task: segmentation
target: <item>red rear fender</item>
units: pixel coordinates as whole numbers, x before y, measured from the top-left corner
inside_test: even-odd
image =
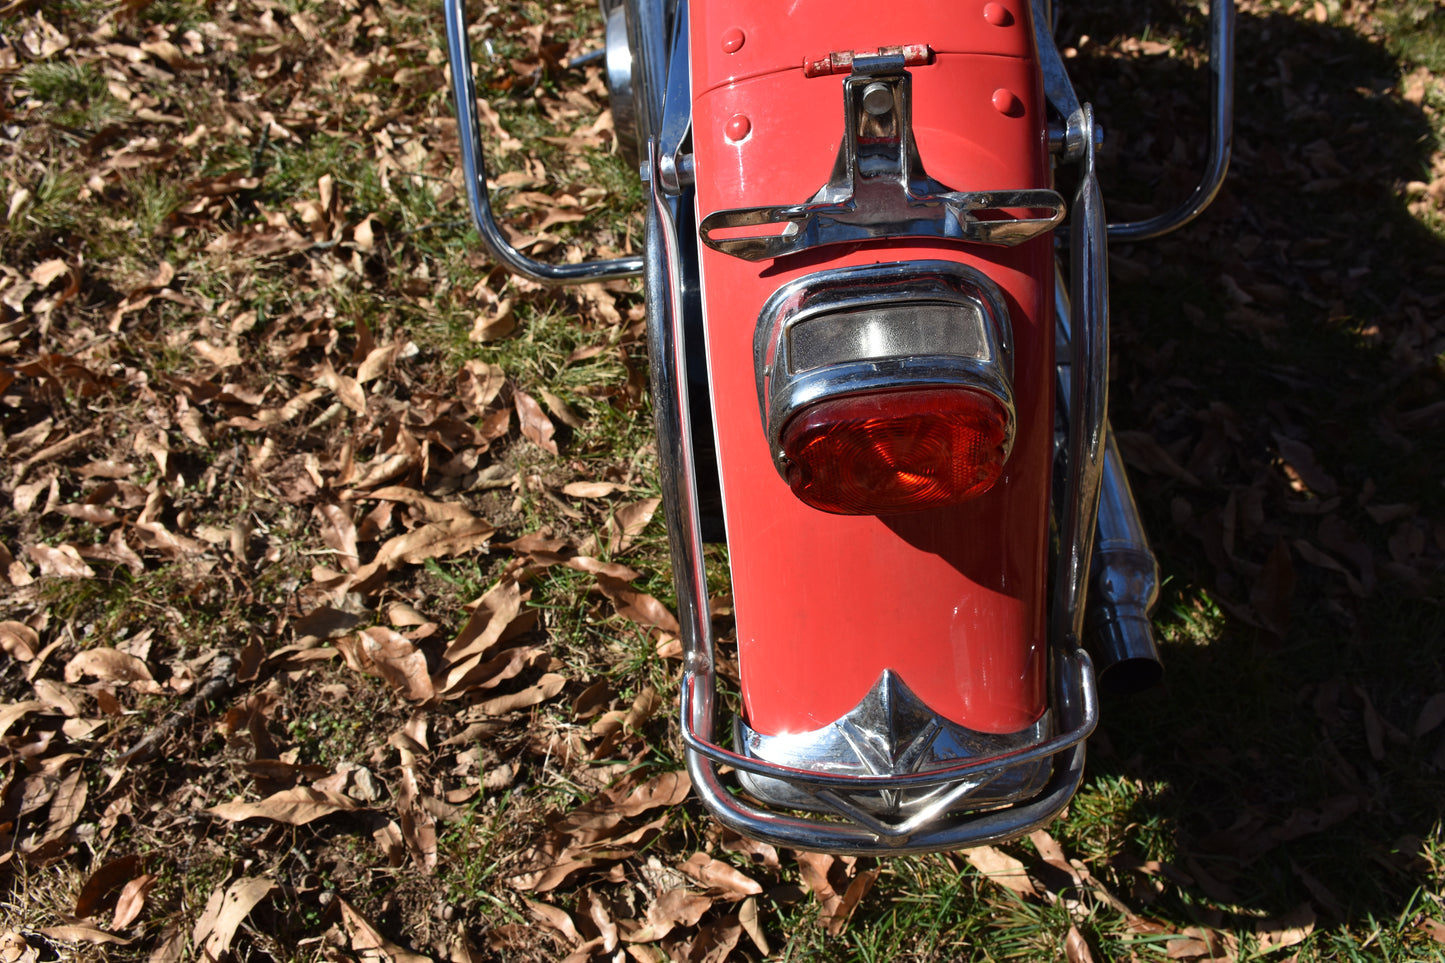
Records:
[[[727,529],[747,724],[768,735],[818,728],[842,717],[890,668],[939,715],[980,732],[1013,733],[1034,723],[1045,710],[1045,567],[1053,402],[1052,246],[1048,235],[1011,248],[936,239],[903,239],[826,247],[769,260],[748,261],[705,247],[701,253],[707,350]],[[987,494],[958,506],[887,517],[830,515],[796,499],[774,465],[760,416],[753,338],[763,304],[781,285],[819,270],[912,259],[956,261],[987,274],[1001,291],[1012,325],[1016,435],[1003,475]],[[726,209],[803,203],[829,179],[844,129],[843,76],[805,77],[803,61],[843,49],[866,53],[891,44],[929,44],[934,62],[911,69],[913,133],[929,175],[956,192],[1050,187],[1041,86],[1030,40],[1027,4],[1017,0],[940,5],[932,23],[912,5],[799,2],[785,16],[771,0],[693,0],[694,142],[699,216]]]

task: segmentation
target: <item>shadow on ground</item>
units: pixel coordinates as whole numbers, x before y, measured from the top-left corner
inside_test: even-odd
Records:
[[[1242,10],[1238,23],[1236,152],[1225,192],[1202,220],[1167,240],[1112,250],[1114,419],[1168,584],[1156,620],[1163,628],[1167,682],[1150,696],[1104,704],[1105,725],[1090,762],[1093,784],[1129,779],[1144,790],[1130,817],[1137,832],[1117,846],[1121,865],[1172,850],[1172,882],[1158,903],[1145,875],[1127,899],[1142,914],[1247,929],[1260,916],[1315,915],[1321,927],[1440,914],[1420,892],[1441,893],[1440,831],[1445,763],[1445,613],[1440,602],[1445,551],[1445,247],[1407,210],[1404,184],[1429,180],[1433,135],[1396,62],[1381,45],[1353,29]],[[1081,43],[1075,82],[1112,137],[1103,167],[1112,220],[1140,216],[1158,199],[1184,197],[1205,147],[1207,74],[1146,44],[1124,58]],[[1179,28],[1163,4],[1093,3],[1072,9],[1065,36],[1164,36]],[[1203,44],[1202,17],[1181,29]]]

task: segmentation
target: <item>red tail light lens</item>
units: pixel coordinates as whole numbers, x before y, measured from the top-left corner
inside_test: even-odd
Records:
[[[784,426],[780,439],[788,461],[787,479],[794,494],[811,507],[834,514],[888,514],[920,510],[964,501],[986,492],[1000,476],[1009,448],[1009,413],[1003,402],[987,392],[955,387],[876,391],[823,401],[802,410]]]

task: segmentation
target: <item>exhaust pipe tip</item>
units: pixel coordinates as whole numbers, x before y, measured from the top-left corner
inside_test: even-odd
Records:
[[[1101,691],[1113,695],[1133,695],[1158,684],[1163,676],[1163,667],[1154,638],[1149,613],[1157,599],[1159,579],[1156,560],[1140,538],[1131,543],[1111,542],[1095,555],[1094,584],[1090,599],[1091,654],[1094,658]]]
[[[1154,641],[1151,622],[1144,611],[1128,613],[1115,611],[1104,614],[1093,635],[1091,647],[1101,691],[1114,696],[1134,695],[1158,685],[1163,678],[1164,668]]]

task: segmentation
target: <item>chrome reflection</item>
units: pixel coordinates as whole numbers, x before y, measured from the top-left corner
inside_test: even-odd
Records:
[[[983,733],[955,724],[932,711],[892,670],[886,670],[857,706],[837,721],[812,731],[768,736],[754,731],[741,718],[736,721],[735,743],[750,757],[776,764],[838,775],[899,776],[920,773],[974,759],[989,758],[1022,750],[1046,740],[1051,734],[1051,718],[1047,712],[1032,727],[1010,734]],[[890,789],[852,795],[853,806],[882,822],[898,824],[934,807],[943,799],[975,809],[1014,802],[1037,794],[1051,773],[1047,757],[942,786],[925,786],[910,790]],[[810,811],[832,811],[836,806],[820,804],[815,794],[794,783],[743,772],[738,777],[749,794],[768,804]]]

